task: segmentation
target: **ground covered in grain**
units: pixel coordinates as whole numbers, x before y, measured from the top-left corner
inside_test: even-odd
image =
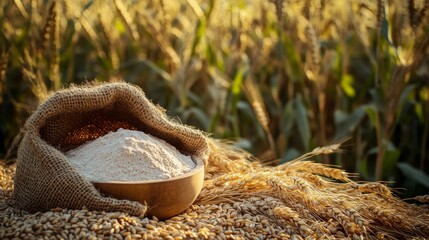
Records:
[[[266,167],[256,162],[248,161],[252,158],[244,152],[237,151],[222,143],[212,141],[209,165],[206,169],[206,179],[203,190],[194,204],[182,214],[163,221],[153,218],[141,218],[118,212],[103,212],[91,210],[53,209],[47,212],[29,213],[11,207],[15,165],[0,165],[0,239],[141,239],[311,239],[422,239],[429,238],[429,207],[423,204],[419,205],[407,203],[395,197],[389,188],[379,183],[358,183],[350,180],[348,174],[339,169],[308,161],[294,161],[275,167]],[[331,149],[317,149],[320,153]]]

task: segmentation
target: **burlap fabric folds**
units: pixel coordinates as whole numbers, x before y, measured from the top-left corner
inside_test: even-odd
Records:
[[[57,92],[42,104],[38,108],[27,121],[24,128],[25,133],[19,148],[14,193],[14,203],[16,207],[32,212],[43,211],[58,207],[63,208],[80,209],[85,206],[89,209],[107,211],[120,211],[142,216],[146,211],[146,206],[134,201],[122,200],[102,196],[91,183],[85,180],[68,161],[64,151],[106,134],[119,128],[139,130],[153,135],[166,141],[182,151],[201,158],[206,164],[208,155],[208,144],[205,135],[200,131],[173,121],[165,115],[165,110],[151,103],[140,88],[126,83],[111,83],[99,85],[89,85],[61,90]]]

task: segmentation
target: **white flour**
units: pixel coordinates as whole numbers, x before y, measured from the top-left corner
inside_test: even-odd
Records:
[[[84,144],[75,149],[70,150],[66,154],[70,162],[78,171],[83,176],[88,180],[93,182],[114,181],[137,181],[148,180],[167,179],[178,176],[190,171],[196,166],[191,157],[183,155],[174,147],[165,141],[140,131],[126,130],[121,128],[115,132],[111,132],[90,142]]]

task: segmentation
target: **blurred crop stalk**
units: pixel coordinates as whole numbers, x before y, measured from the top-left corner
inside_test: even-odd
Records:
[[[399,107],[399,99],[402,94],[411,74],[426,63],[427,52],[429,45],[429,38],[427,25],[428,21],[424,17],[425,13],[429,7],[429,1],[425,1],[421,9],[417,11],[413,0],[408,0],[408,8],[409,26],[392,26],[392,28],[404,27],[408,29],[400,33],[405,34],[409,34],[410,39],[407,46],[401,45],[401,43],[390,43],[388,39],[382,39],[389,36],[378,36],[379,41],[385,41],[384,44],[389,44],[388,47],[397,49],[397,59],[394,65],[390,79],[381,79],[386,83],[381,86],[386,98],[386,108],[384,116],[378,116],[380,124],[377,134],[379,150],[377,157],[376,172],[376,180],[382,180],[382,174],[383,161],[387,146],[387,142],[391,139],[398,116],[397,111]],[[381,28],[378,34],[388,30],[383,29],[387,23],[387,19],[384,13],[381,17]],[[386,7],[382,0],[378,0],[383,4],[377,5],[382,8]],[[377,56],[379,64],[382,60],[381,56]],[[380,44],[378,50],[384,45]],[[380,12],[386,11],[385,9],[381,9]],[[420,24],[425,27],[419,28]]]

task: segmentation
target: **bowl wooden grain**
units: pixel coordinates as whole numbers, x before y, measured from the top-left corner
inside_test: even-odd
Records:
[[[189,172],[173,178],[165,180],[156,180],[125,182],[93,182],[94,185],[103,193],[119,199],[125,199],[137,201],[143,203],[147,203],[148,207],[147,215],[151,216],[155,216],[160,219],[165,219],[176,215],[187,209],[195,200],[199,194],[202,188],[204,180],[204,162],[198,158],[192,157],[197,166]]]

